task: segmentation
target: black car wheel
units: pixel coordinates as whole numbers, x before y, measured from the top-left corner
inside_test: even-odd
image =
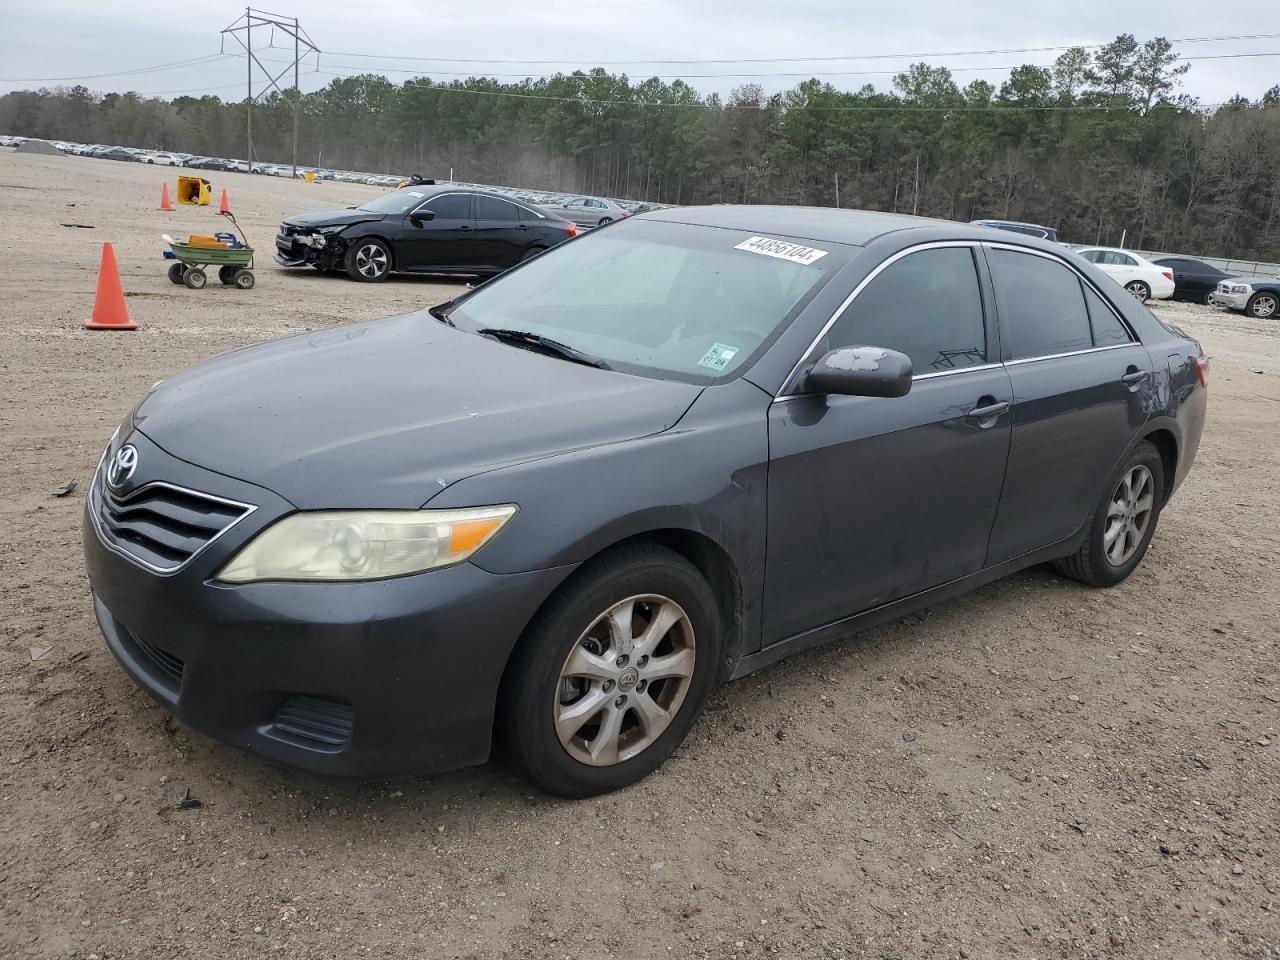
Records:
[[[1253,295],[1246,304],[1246,312],[1253,317],[1261,319],[1269,319],[1275,316],[1280,308],[1280,295],[1267,291],[1261,291]]]
[[[524,262],[530,260],[544,252],[545,248],[539,247],[530,247],[522,256],[520,262]]]
[[[1144,282],[1140,281],[1132,281],[1124,287],[1130,294],[1140,301],[1144,303],[1148,301],[1151,295],[1150,287]]]
[[[372,238],[356,240],[349,248],[345,256],[345,264],[348,275],[355,280],[365,282],[379,282],[385,280],[390,273],[392,260],[390,249],[382,241]]]
[[[1143,440],[1136,446],[1109,481],[1108,490],[1094,514],[1086,539],[1075,554],[1055,562],[1055,568],[1066,576],[1094,586],[1107,587],[1119,584],[1132,573],[1144,556],[1156,528],[1164,496],[1164,468],[1161,456],[1152,444]]]
[[[686,736],[713,686],[721,649],[720,622],[715,598],[698,570],[679,554],[654,544],[620,549],[587,564],[541,611],[519,644],[503,683],[499,734],[509,759],[544,790],[561,796],[578,798],[615,790],[639,780],[660,765]]]

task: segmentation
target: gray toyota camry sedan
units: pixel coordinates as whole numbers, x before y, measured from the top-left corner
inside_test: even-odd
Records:
[[[1193,464],[1205,417],[1208,363],[1196,342],[1149,311],[1089,264],[1050,242],[978,227],[875,213],[796,208],[718,206],[648,212],[560,246],[438,308],[312,333],[223,355],[160,384],[125,418],[104,452],[89,493],[83,540],[96,613],[109,648],[138,683],[191,727],[276,761],[324,773],[371,777],[435,771],[486,761],[495,745],[538,785],[564,796],[584,796],[622,787],[653,771],[685,737],[713,687],[793,652],[838,639],[1041,562],[1093,587],[1120,584],[1143,559],[1163,508]]]

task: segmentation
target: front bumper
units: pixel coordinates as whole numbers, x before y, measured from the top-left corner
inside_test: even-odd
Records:
[[[1247,292],[1238,294],[1226,293],[1216,289],[1211,296],[1211,302],[1231,309],[1241,311],[1245,309],[1251,294]]]
[[[495,575],[469,564],[409,577],[360,583],[291,583],[221,584],[211,579],[233,552],[289,508],[271,502],[181,570],[169,576],[152,573],[106,545],[87,516],[82,536],[95,611],[108,646],[134,680],[183,722],[215,738],[285,764],[325,774],[371,778],[435,772],[483,762],[489,755],[498,688],[512,648],[540,604],[574,568],[565,567],[514,575]],[[205,476],[213,494],[232,496],[217,484],[218,474]],[[181,482],[193,488],[190,464]],[[155,460],[158,447],[143,454]]]

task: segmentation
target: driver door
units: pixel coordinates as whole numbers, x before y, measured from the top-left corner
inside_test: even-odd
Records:
[[[954,244],[918,249],[889,262],[863,289],[836,320],[812,356],[843,346],[866,345],[896,349],[912,358],[914,377],[911,392],[899,398],[805,395],[782,398],[771,405],[769,417],[770,450],[763,644],[767,645],[980,570],[984,566],[990,532],[997,510],[1010,443],[1012,391],[1008,374],[998,362],[998,339],[987,318],[974,247]]]
[[[477,258],[474,215],[472,208],[472,195],[467,193],[448,193],[429,198],[404,217],[400,240],[396,247],[397,268],[409,271],[428,271],[432,269],[459,267],[473,264]],[[431,219],[416,219],[413,214],[418,211],[431,212]]]

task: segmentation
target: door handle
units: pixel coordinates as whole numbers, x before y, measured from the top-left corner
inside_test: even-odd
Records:
[[[469,231],[473,228],[469,225],[464,225],[459,225],[459,230],[464,231]]]
[[[996,402],[984,403],[980,400],[980,405],[968,411],[967,416],[971,418],[982,420],[998,417],[1010,409],[1010,404],[1004,401]],[[983,398],[984,401],[991,398]]]
[[[1121,381],[1126,384],[1135,384],[1144,381],[1150,376],[1149,371],[1141,370],[1130,368],[1129,372],[1121,377]]]
[[[530,229],[529,225],[525,224],[520,224],[516,226],[516,230],[527,231]]]

